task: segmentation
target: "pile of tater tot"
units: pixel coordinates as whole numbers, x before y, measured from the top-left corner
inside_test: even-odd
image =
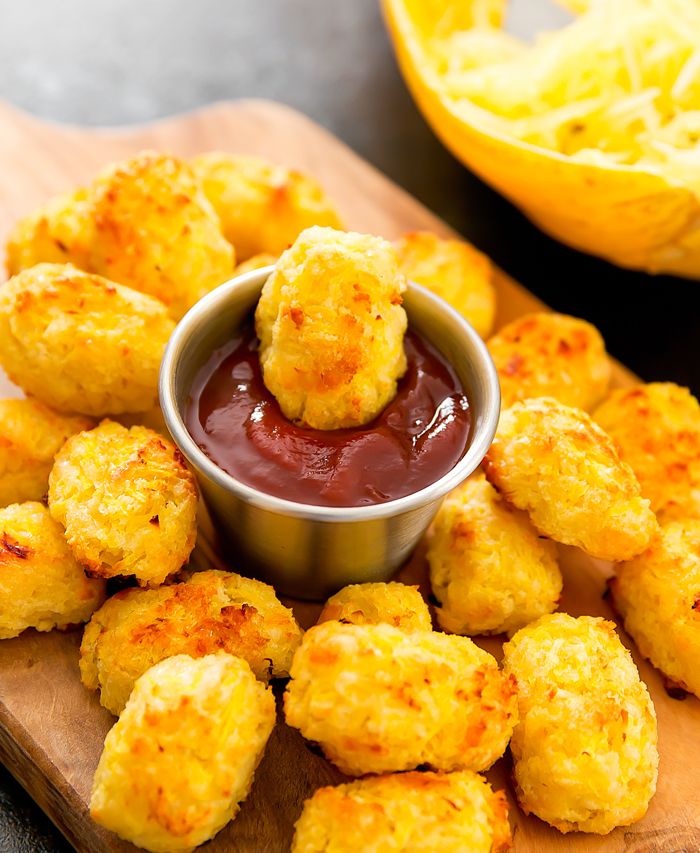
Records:
[[[260,159],[212,152],[189,161],[146,151],[101,173],[91,184],[52,200],[16,225],[7,245],[8,282],[0,286],[0,366],[27,397],[0,401],[0,639],[84,624],[79,663],[81,681],[117,719],[107,737],[94,780],[90,809],[94,821],[152,853],[191,852],[237,816],[277,720],[272,681],[285,680],[281,714],[347,777],[346,783],[318,789],[300,810],[292,843],[294,853],[414,851],[501,853],[513,846],[506,792],[493,790],[483,774],[511,748],[514,795],[521,809],[560,830],[604,834],[642,818],[655,791],[658,765],[656,714],[650,695],[612,621],[557,612],[561,596],[560,543],[614,564],[611,602],[640,651],[678,688],[700,695],[700,404],[687,390],[667,382],[611,390],[611,364],[599,331],[582,319],[539,312],[513,320],[493,334],[497,304],[490,261],[466,242],[425,232],[408,232],[395,242],[343,232],[339,214],[321,187],[307,175]],[[365,423],[393,394],[406,360],[392,335],[406,331],[400,294],[409,278],[447,300],[484,337],[501,381],[502,409],[497,435],[480,469],[446,498],[426,536],[429,589],[395,582],[349,585],[331,597],[306,633],[269,584],[239,574],[189,563],[197,538],[198,489],[193,475],[158,419],[157,375],[163,351],[178,319],[203,295],[235,274],[277,264],[256,316],[267,378],[285,388],[284,414],[321,429]],[[331,316],[336,298],[350,317],[360,281],[368,283],[365,298],[382,302],[387,338],[359,323],[387,376],[362,378],[354,367],[347,386],[291,392],[285,378],[296,357],[308,358],[317,329],[299,344],[292,314],[289,336],[280,338],[280,305],[304,290]],[[501,663],[471,638],[485,635],[507,635]],[[313,286],[326,268],[325,289]]]

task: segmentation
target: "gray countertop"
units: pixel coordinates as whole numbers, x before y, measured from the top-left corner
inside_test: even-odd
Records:
[[[465,170],[438,143],[411,102],[395,66],[375,0],[88,0],[0,0],[0,97],[36,114],[56,120],[95,125],[133,123],[179,112],[217,100],[249,96],[274,98],[300,109],[325,126],[468,237],[510,273],[556,309],[582,316],[600,326],[611,352],[646,379],[674,379],[700,392],[700,284],[665,278],[656,279],[618,269],[565,248],[541,234],[512,207]],[[0,853],[46,853],[70,849],[40,811],[0,767]],[[546,0],[512,0],[510,27],[521,35],[566,21],[566,13]]]

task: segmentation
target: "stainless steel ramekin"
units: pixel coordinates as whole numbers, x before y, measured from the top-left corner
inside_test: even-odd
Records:
[[[251,315],[272,266],[242,275],[216,288],[190,309],[175,330],[166,349],[160,372],[160,400],[166,422],[173,438],[196,471],[204,495],[229,554],[232,567],[270,582],[283,594],[306,599],[322,599],[348,583],[386,580],[407,560],[436,513],[444,495],[464,480],[481,462],[493,438],[499,417],[500,395],[496,371],[484,344],[468,323],[446,303],[418,285],[410,282],[404,303],[411,327],[433,343],[454,367],[464,386],[471,406],[472,422],[470,443],[464,456],[451,471],[429,486],[406,497],[373,506],[338,508],[300,504],[260,492],[224,472],[201,451],[188,432],[183,417],[194,378],[214,350],[228,342],[239,325]]]

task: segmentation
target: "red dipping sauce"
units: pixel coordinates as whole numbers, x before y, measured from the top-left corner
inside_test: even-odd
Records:
[[[284,417],[275,398],[264,385],[257,350],[258,343],[252,326],[248,326],[232,341],[214,352],[201,370],[192,389],[186,413],[187,428],[198,445],[214,463],[240,481],[264,493],[304,504],[338,507],[355,507],[382,503],[409,495],[431,484],[450,471],[464,454],[469,440],[471,420],[468,401],[456,373],[435,348],[411,330],[404,337],[408,369],[398,385],[398,394],[376,419],[363,427],[330,431],[299,427]]]

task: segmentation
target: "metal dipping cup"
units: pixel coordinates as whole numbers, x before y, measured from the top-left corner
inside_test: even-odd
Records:
[[[410,557],[448,492],[460,484],[479,466],[495,434],[501,406],[498,377],[485,345],[469,324],[447,303],[420,286],[410,282],[403,301],[411,327],[433,344],[455,368],[470,402],[472,421],[468,449],[450,472],[416,493],[378,505],[342,508],[301,504],[263,493],[225,473],[198,447],[185,426],[184,414],[195,377],[215,349],[227,343],[241,324],[250,318],[272,266],[241,275],[216,288],[193,306],[176,327],[164,354],[160,375],[160,399],[165,420],[173,439],[193,467],[231,563],[231,567],[271,583],[280,593],[303,599],[321,600],[349,583],[385,581]]]

